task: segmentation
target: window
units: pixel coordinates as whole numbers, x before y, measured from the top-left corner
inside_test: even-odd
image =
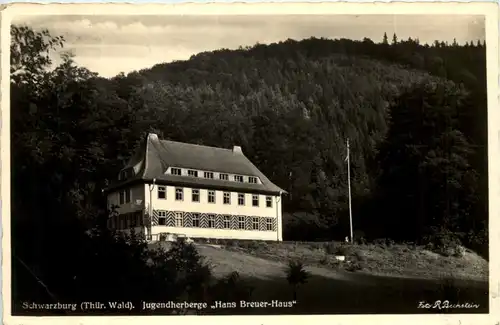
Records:
[[[183,188],[176,188],[175,191],[175,199],[178,201],[182,201],[183,199]]]
[[[225,204],[229,204],[231,203],[230,200],[231,202],[230,197],[230,193],[228,192],[224,192],[223,197],[223,203]]]
[[[215,178],[214,177],[214,173],[212,172],[204,172],[204,178],[211,179]]]
[[[234,178],[235,181],[238,182],[243,182],[243,176],[237,175],[235,175]]]
[[[162,226],[166,225],[166,211],[158,211],[158,225],[164,225]]]
[[[137,225],[137,219],[135,215],[134,214],[130,214],[129,218],[130,220],[130,227],[136,227]]]
[[[166,187],[164,186],[158,186],[158,199],[166,199]]]
[[[118,179],[120,180],[124,180],[134,175],[133,174],[133,173],[131,169],[126,169],[128,170],[124,170],[119,173]]]
[[[251,183],[256,184],[257,182],[257,178],[255,177],[249,177],[248,179],[249,183]]]
[[[131,202],[131,193],[130,189],[126,189],[128,190],[124,190],[120,191],[119,196],[119,200],[120,204],[128,203]]]
[[[225,217],[224,215],[224,228],[229,229],[231,228],[231,217],[226,215]]]
[[[238,229],[244,230],[245,228],[245,217],[243,216],[239,216],[238,219]]]
[[[271,208],[272,206],[272,198],[271,196],[267,196],[266,199],[266,207]]]
[[[188,176],[197,177],[198,177],[198,171],[194,170],[188,170]]]
[[[242,206],[245,205],[245,195],[243,194],[238,194],[238,205]]]
[[[181,174],[181,169],[179,168],[171,168],[171,173],[172,175],[176,175],[180,176]]]
[[[176,212],[175,215],[175,227],[182,227],[183,225],[183,217],[181,212]]]
[[[258,207],[259,205],[259,196],[257,195],[253,195],[252,198],[252,204],[254,207]]]
[[[273,219],[271,218],[266,218],[266,229],[267,231],[271,231],[275,230],[273,228]]]
[[[208,203],[215,203],[215,191],[213,191],[209,190],[208,193]]]
[[[195,227],[200,227],[200,214],[196,213],[193,213],[192,226]]]
[[[211,228],[215,228],[215,215],[211,214],[209,214],[208,217],[208,227]]]
[[[219,177],[220,180],[228,180],[228,174],[220,174]]]
[[[252,220],[252,229],[255,230],[259,230],[259,218],[257,217],[253,217]]]
[[[192,189],[192,201],[195,202],[200,202],[200,190],[198,189]]]
[[[143,226],[143,222],[141,221],[143,221],[142,217],[142,213],[141,212],[137,212],[136,219],[137,217],[137,226]]]

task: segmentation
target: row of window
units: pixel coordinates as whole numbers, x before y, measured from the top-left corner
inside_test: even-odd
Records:
[[[158,199],[167,199],[167,186],[158,186]],[[184,188],[175,188],[175,201],[184,201]],[[200,202],[200,189],[191,189],[191,202]],[[214,190],[207,190],[207,203],[216,203],[216,196]],[[238,193],[238,206],[246,206],[246,195],[243,193]],[[223,204],[230,205],[231,203],[231,192],[223,192]],[[253,207],[259,207],[259,195],[252,195],[251,203]],[[266,196],[266,207],[272,208],[272,196]]]
[[[131,189],[126,189],[119,192],[119,205],[125,204],[131,202]],[[167,199],[167,186],[158,186],[158,192],[157,197],[162,200]],[[175,201],[184,201],[184,188],[175,188]],[[195,202],[200,202],[200,189],[191,189],[191,201],[197,203]],[[216,203],[216,196],[214,190],[209,190],[207,193],[207,202],[214,204]],[[239,206],[246,206],[246,194],[242,193],[238,193],[237,202]],[[227,205],[231,204],[231,192],[223,192],[223,204]],[[251,200],[251,205],[254,207],[259,207],[260,205],[259,195],[252,195]],[[272,208],[273,204],[272,197],[270,196],[266,196],[265,202],[267,208]]]
[[[119,214],[115,214],[111,216],[108,220],[108,227],[115,229],[129,229],[135,227],[139,227],[144,226],[144,213],[141,211],[134,212]]]
[[[192,228],[207,228],[216,229],[239,230],[270,231],[275,231],[275,219],[270,217],[245,216],[205,214],[180,212],[167,213],[167,211],[156,211],[152,221],[152,226],[164,226]],[[128,229],[132,227],[140,227],[144,225],[143,216],[141,212],[135,212],[126,214],[116,215],[110,218],[110,227],[117,229]]]
[[[254,184],[258,184],[258,178],[253,176],[231,175],[231,181],[240,182],[246,182]],[[201,174],[203,174],[203,178],[208,179],[214,179],[214,172],[201,172],[197,170],[193,170],[189,169],[191,170],[187,170],[187,175],[191,177],[201,177]],[[182,176],[182,168],[170,168],[170,175]],[[226,181],[230,180],[229,174],[225,173],[218,173],[218,179]]]
[[[232,229],[243,230],[259,230],[264,227],[260,226],[264,222],[266,231],[273,231],[273,218],[267,217],[245,216],[219,215],[219,219],[222,218],[222,220],[217,220],[217,215],[212,214],[190,213],[176,212],[175,211],[173,221],[173,227],[184,227],[207,228]],[[158,215],[157,222],[153,222],[160,226],[169,226],[167,223],[167,211],[158,211],[157,214]]]

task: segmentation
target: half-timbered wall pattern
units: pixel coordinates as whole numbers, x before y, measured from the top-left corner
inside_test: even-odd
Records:
[[[259,231],[276,231],[277,227],[277,223],[276,218],[267,217],[236,215],[227,215],[204,213],[199,213],[176,211],[153,210],[152,226],[165,225],[169,227],[175,227],[175,215],[182,214],[182,227],[208,228],[217,229],[236,230]],[[255,220],[258,220],[258,224],[257,229],[254,229]],[[159,222],[159,218],[163,218],[166,220]]]

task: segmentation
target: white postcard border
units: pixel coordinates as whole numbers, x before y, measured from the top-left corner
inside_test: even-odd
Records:
[[[500,233],[499,216],[500,206],[495,199],[500,197],[500,135],[498,89],[499,76],[498,71],[498,5],[494,3],[303,3],[222,3],[200,4],[189,3],[181,4],[20,4],[4,5],[1,14],[1,122],[1,204],[2,226],[2,280],[3,320],[5,324],[121,324],[135,324],[142,323],[155,324],[197,322],[201,321],[207,324],[232,324],[236,322],[240,325],[295,324],[309,323],[336,324],[366,323],[372,325],[385,324],[394,324],[419,325],[424,323],[443,324],[497,324],[500,320],[500,304],[499,299],[500,289],[498,256],[494,253],[499,247]],[[10,34],[10,23],[13,17],[20,14],[25,15],[76,15],[157,15],[161,14],[176,15],[267,15],[286,14],[311,15],[344,14],[362,15],[369,14],[423,14],[427,15],[450,14],[485,15],[487,54],[489,184],[490,294],[490,315],[349,315],[261,316],[204,316],[202,320],[196,316],[134,316],[130,317],[98,316],[23,317],[10,315],[11,304],[10,275],[11,264],[10,243],[10,102],[9,94],[10,76],[9,62]]]

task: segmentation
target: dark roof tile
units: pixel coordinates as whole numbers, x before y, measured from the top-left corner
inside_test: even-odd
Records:
[[[125,168],[134,168],[136,173],[135,179],[149,180],[156,179],[160,182],[176,185],[193,186],[212,188],[224,188],[228,190],[235,190],[271,193],[286,192],[271,182],[243,153],[240,147],[235,147],[234,150],[158,139],[157,134],[149,134],[137,150]],[[261,180],[262,184],[243,183],[213,179],[198,178],[183,176],[166,175],[165,172],[170,167],[186,168],[257,177]]]

